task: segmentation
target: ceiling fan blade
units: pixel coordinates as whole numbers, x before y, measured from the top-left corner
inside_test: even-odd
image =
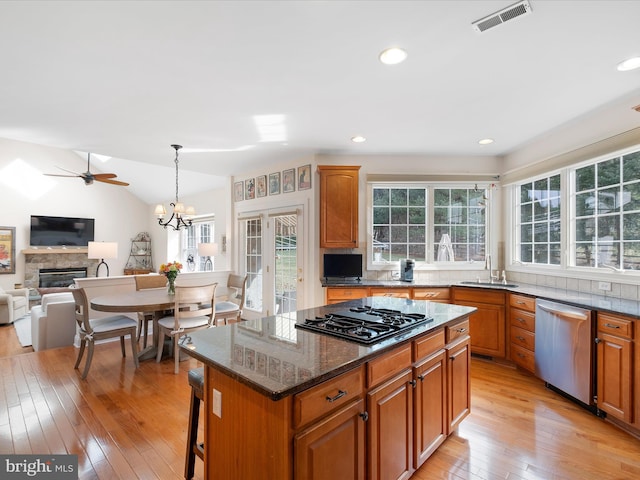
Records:
[[[101,178],[95,177],[95,180],[98,181],[105,183],[114,184],[114,185],[127,186],[130,184],[128,183],[120,181],[105,178]]]
[[[95,179],[104,178],[102,179],[111,178],[116,178],[117,176],[116,174],[112,173],[94,173],[96,174],[92,174]]]
[[[61,177],[74,178],[78,177],[82,178],[82,175],[76,175],[78,174],[72,175],[54,174],[48,174],[46,173],[42,175],[51,176]]]

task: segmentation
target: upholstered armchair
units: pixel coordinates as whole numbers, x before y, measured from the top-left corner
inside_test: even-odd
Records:
[[[64,293],[53,293],[42,295],[41,304],[34,306],[31,310],[31,320],[32,344],[34,351],[73,345],[76,333],[75,302],[72,292],[66,292]]]
[[[4,290],[0,287],[0,324],[8,324],[12,323],[17,319],[27,314],[29,309],[29,289],[25,288]]]

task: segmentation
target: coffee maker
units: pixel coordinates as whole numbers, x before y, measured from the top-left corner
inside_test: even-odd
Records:
[[[413,282],[413,273],[415,262],[413,259],[402,259],[400,263],[400,277],[402,281],[409,282]]]

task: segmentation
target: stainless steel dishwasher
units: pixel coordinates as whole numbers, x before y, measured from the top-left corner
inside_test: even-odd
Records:
[[[594,387],[595,383],[594,374],[594,325],[592,311],[559,303],[537,299],[536,304],[535,331],[535,360],[536,374],[550,386],[567,394],[588,406],[594,406]]]

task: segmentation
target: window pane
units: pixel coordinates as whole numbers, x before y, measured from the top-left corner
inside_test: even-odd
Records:
[[[598,213],[600,215],[613,212],[619,209],[619,188],[611,188],[598,191]]]
[[[640,211],[635,213],[629,213],[623,215],[623,235],[624,239],[640,240]]]
[[[437,224],[445,224],[449,223],[448,214],[450,209],[446,208],[440,208],[436,207],[435,209],[434,207],[434,223]]]
[[[436,189],[434,192],[434,203],[435,207],[442,206],[450,206],[450,194],[449,190],[441,189]]]
[[[534,263],[544,264],[548,264],[548,248],[546,244],[541,245],[534,245]]]
[[[597,181],[598,183],[598,187],[600,187],[617,184],[620,182],[620,162],[618,158],[613,159],[601,162],[597,165],[598,177]]]
[[[576,216],[582,216],[593,215],[595,212],[595,196],[594,192],[588,192],[576,195]]]
[[[576,241],[590,241],[593,239],[595,232],[595,218],[587,218],[583,219],[576,219]]]
[[[373,205],[389,205],[389,189],[375,188],[373,190]]]
[[[388,207],[375,207],[373,210],[373,223],[376,224],[382,224],[380,223],[389,224],[389,216],[390,212]]]
[[[561,263],[561,244],[557,243],[554,243],[550,244],[550,249],[549,253],[550,255],[549,259],[549,263],[553,265],[560,265]]]
[[[527,183],[520,186],[520,200],[521,204],[524,204],[532,201],[533,197],[533,193],[532,192],[533,188],[533,184],[531,183]]]
[[[426,191],[423,189],[418,189],[414,188],[409,190],[409,205],[414,206],[426,206]]]
[[[426,212],[425,208],[408,208],[409,222],[411,224],[420,224],[424,225],[426,222]]]
[[[622,203],[624,211],[640,210],[640,181],[632,184],[628,184],[623,187],[622,198]]]
[[[526,225],[521,225],[520,232],[521,230],[521,242],[531,242],[533,239],[532,235],[533,229],[533,228],[532,224],[524,224]]]
[[[399,205],[406,206],[408,199],[407,189],[391,189],[391,205]]]
[[[576,183],[575,188],[576,192],[580,192],[591,189],[595,189],[595,165],[590,165],[585,167],[577,169],[576,172]]]
[[[560,221],[554,221],[549,223],[549,240],[552,242],[560,242],[561,238],[561,225]]]
[[[520,250],[520,258],[522,262],[528,263],[532,262],[533,258],[533,245],[531,244],[522,244]]]
[[[391,222],[389,223],[396,224],[407,224],[408,220],[408,214],[406,208],[399,208],[391,207]]]
[[[401,243],[407,242],[408,238],[407,226],[392,226],[391,229],[391,238],[392,238],[394,242],[403,242]]]
[[[533,217],[533,206],[530,202],[529,204],[523,205],[520,208],[520,221],[523,222],[528,222],[532,221]]]
[[[623,157],[623,181],[628,182],[640,179],[640,152],[634,152]]]
[[[623,248],[623,265],[625,269],[640,270],[640,241],[635,242],[625,242]]]
[[[409,234],[409,243],[419,243],[424,245],[426,242],[426,229],[424,225],[419,226],[411,226],[408,228]]]
[[[575,260],[576,266],[585,266],[590,267],[594,266],[594,259],[592,254],[594,247],[592,243],[577,243],[576,246],[576,258]]]

